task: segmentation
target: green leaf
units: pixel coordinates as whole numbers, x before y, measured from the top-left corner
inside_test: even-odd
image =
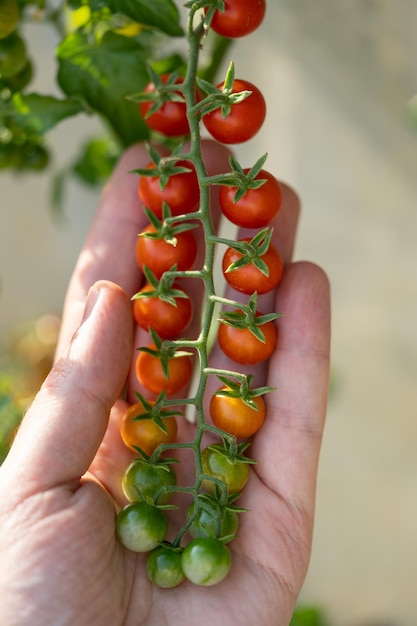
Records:
[[[183,30],[180,25],[179,14],[177,7],[172,0],[111,0],[108,2],[103,2],[103,6],[107,6],[111,11],[116,12],[123,13],[135,21],[147,26],[153,27],[171,36],[183,36]]]
[[[24,95],[16,92],[11,99],[10,108],[10,114],[13,118],[14,123],[16,124],[27,133],[39,136],[52,128],[62,120],[77,114],[83,111],[83,107],[78,100],[71,98],[61,100],[51,96],[47,96],[34,93]]]
[[[86,34],[78,31],[65,38],[58,47],[57,51],[59,66],[57,81],[67,95],[82,99],[95,111],[101,113],[112,127],[122,144],[126,146],[149,137],[149,131],[138,113],[136,104],[127,100],[126,96],[136,89],[140,90],[147,84],[148,80],[143,49],[136,39],[126,37],[107,31],[100,40],[90,41]]]
[[[289,626],[325,626],[326,622],[325,617],[323,613],[319,608],[307,606],[300,606],[302,605],[296,607]]]
[[[82,181],[90,185],[96,185],[108,178],[112,171],[119,155],[116,144],[108,138],[104,137],[96,137],[87,142],[82,148],[82,151],[73,166],[73,170]]]

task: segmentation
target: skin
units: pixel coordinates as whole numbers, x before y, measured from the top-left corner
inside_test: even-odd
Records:
[[[131,403],[138,388],[131,366],[137,354],[135,348],[147,338],[143,330],[133,330],[130,297],[144,283],[134,257],[135,239],[146,223],[136,193],[137,177],[127,172],[148,162],[143,146],[134,146],[124,154],[104,192],[98,212],[71,279],[67,295],[56,363],[25,417],[10,452],[0,470],[0,622],[12,626],[103,626],[211,625],[219,619],[224,626],[287,625],[307,571],[311,547],[317,465],[326,409],[329,366],[329,284],[323,270],[307,262],[290,264],[300,202],[292,190],[283,184],[284,204],[274,223],[274,241],[288,266],[277,292],[261,296],[260,309],[281,311],[278,346],[269,362],[252,369],[255,385],[268,384],[278,389],[268,396],[268,418],[253,440],[250,453],[258,460],[239,503],[250,510],[242,515],[238,539],[230,544],[234,559],[230,575],[218,586],[203,589],[186,582],[174,590],[159,590],[147,581],[143,557],[122,549],[115,536],[115,510],[126,503],[121,488],[121,477],[133,454],[122,444],[118,429],[126,404],[119,397],[127,378]],[[212,174],[227,170],[228,151],[223,147],[208,142],[204,149],[208,169]],[[232,365],[218,348],[214,348],[210,364],[222,367]],[[182,420],[179,438],[189,437],[194,426]],[[182,460],[179,481],[188,473],[186,459]],[[196,283],[192,296],[197,308],[200,294]],[[218,380],[212,376],[211,390],[218,388]]]

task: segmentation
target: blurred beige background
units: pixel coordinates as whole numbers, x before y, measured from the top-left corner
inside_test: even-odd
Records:
[[[268,16],[262,28],[232,51],[237,75],[253,80],[264,92],[268,102],[268,118],[259,136],[237,150],[241,163],[251,163],[266,150],[269,154],[268,167],[300,192],[304,209],[295,257],[313,259],[328,271],[333,289],[333,321],[332,390],[320,467],[313,555],[301,599],[324,606],[331,626],[415,626],[417,611],[416,577],[417,540],[417,135],[405,118],[406,103],[417,91],[417,3],[406,0],[316,0],[269,0]],[[45,176],[12,177],[0,176],[1,227],[0,232],[0,331],[4,337],[13,324],[50,312],[60,312],[67,282],[95,209],[97,194],[70,184],[66,199],[64,220],[54,220],[48,207],[49,182]],[[51,140],[58,167],[67,165],[83,133],[90,135],[91,120],[80,123],[67,122],[52,133]],[[34,87],[40,90],[53,89],[53,38],[50,32],[31,29],[32,52],[42,63]]]

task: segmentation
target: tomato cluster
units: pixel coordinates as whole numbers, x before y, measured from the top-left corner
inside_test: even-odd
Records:
[[[271,388],[254,388],[252,376],[233,371],[200,368],[196,397],[184,400],[193,407],[196,417],[196,439],[183,445],[177,441],[178,423],[183,417],[175,409],[186,395],[197,361],[209,363],[207,342],[217,295],[206,283],[207,308],[204,312],[200,335],[194,340],[185,336],[194,314],[192,302],[193,287],[187,288],[187,278],[206,279],[208,270],[213,273],[213,255],[206,255],[201,267],[196,264],[198,245],[194,230],[199,221],[205,233],[204,252],[212,245],[225,245],[221,272],[230,291],[249,296],[248,302],[221,298],[229,307],[221,315],[217,338],[221,350],[236,364],[255,365],[269,359],[277,343],[276,314],[258,311],[257,296],[273,290],[280,284],[284,270],[280,253],[272,242],[271,222],[281,207],[281,188],[275,177],[263,168],[263,157],[252,168],[243,168],[231,158],[231,172],[210,178],[206,173],[199,148],[200,134],[194,130],[204,126],[214,139],[225,144],[237,144],[251,139],[261,128],[266,114],[265,101],[259,89],[247,80],[235,79],[232,64],[224,81],[214,86],[194,75],[190,98],[189,77],[182,78],[176,74],[154,74],[139,101],[139,109],[150,129],[170,139],[190,135],[191,148],[197,142],[199,150],[185,152],[181,144],[168,153],[149,148],[150,162],[139,171],[138,195],[150,222],[137,237],[135,255],[146,281],[133,298],[133,314],[137,325],[150,334],[149,341],[139,347],[135,365],[136,380],[150,397],[138,395],[138,401],[127,410],[121,423],[121,437],[126,446],[139,454],[126,469],[121,485],[128,502],[117,517],[117,533],[124,546],[136,552],[148,552],[146,567],[149,580],[163,588],[175,587],[186,579],[197,585],[213,585],[224,579],[231,566],[231,553],[226,543],[237,536],[240,510],[235,503],[249,479],[252,460],[245,454],[250,438],[260,429],[266,418],[266,403],[263,397]],[[224,10],[214,9],[214,0],[207,0],[203,17],[216,33],[228,37],[243,37],[259,26],[265,14],[265,0],[224,0]],[[218,239],[212,232],[213,219],[209,212],[209,189],[219,185],[219,203],[224,216],[237,226],[254,229],[253,236],[232,240]],[[168,452],[182,445],[191,449],[199,460],[193,486],[178,486],[173,458],[167,458]],[[171,497],[180,489],[192,495],[181,530],[173,540],[168,540],[169,528],[165,508],[171,506]],[[210,399],[206,397],[206,377],[217,374],[222,384]],[[208,431],[219,440],[209,445],[203,436]],[[206,421],[206,404],[211,421]],[[192,538],[183,545],[188,534]]]

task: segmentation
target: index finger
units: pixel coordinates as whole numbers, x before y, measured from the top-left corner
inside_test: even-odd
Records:
[[[145,227],[147,220],[137,193],[138,175],[127,173],[136,168],[145,167],[149,161],[149,157],[143,144],[133,146],[124,152],[103,192],[98,210],[74,270],[65,299],[61,331],[56,353],[58,357],[62,354],[81,321],[89,288],[98,280],[109,280],[119,285],[130,296],[135,292],[140,278],[140,272],[133,253],[137,235]]]

